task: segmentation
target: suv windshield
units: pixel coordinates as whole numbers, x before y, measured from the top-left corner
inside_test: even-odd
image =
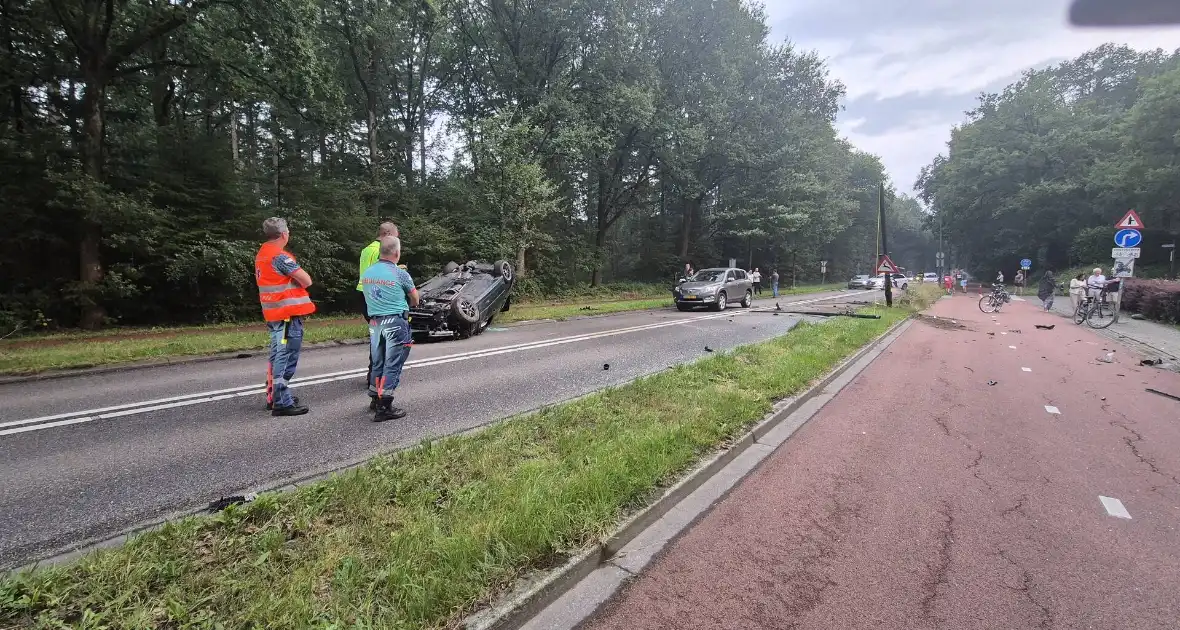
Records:
[[[691,277],[690,280],[698,282],[712,282],[720,280],[724,277],[726,270],[722,269],[706,269],[698,272]]]

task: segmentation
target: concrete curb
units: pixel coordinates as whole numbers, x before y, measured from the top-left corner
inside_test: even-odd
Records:
[[[577,554],[558,569],[534,575],[519,582],[510,593],[486,609],[469,616],[464,622],[465,630],[501,630],[574,628],[606,601],[623,582],[635,573],[609,561],[690,495],[709,482],[752,447],[759,446],[763,452],[747,468],[746,473],[774,450],[760,443],[772,432],[780,433],[777,443],[781,444],[825,403],[826,399],[808,411],[806,419],[787,425],[783,423],[871,353],[884,351],[913,320],[908,316],[851,356],[802,394],[780,401],[765,418],[727,448],[702,462],[668,489],[659,499],[626,520],[603,542]],[[591,581],[587,588],[592,593],[577,593],[578,588],[586,578],[603,569],[613,573],[604,580]],[[744,478],[745,473],[724,479],[722,494],[711,499],[707,505],[712,505]],[[563,599],[569,600],[562,609],[541,620],[538,616],[549,612],[549,608]],[[677,527],[675,533],[686,530],[697,518],[693,518]],[[849,375],[849,381],[867,366],[867,362]],[[649,545],[645,552],[649,560],[654,551]]]

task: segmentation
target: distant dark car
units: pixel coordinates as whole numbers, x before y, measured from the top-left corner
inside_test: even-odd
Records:
[[[722,267],[716,268],[702,269],[689,278],[681,280],[679,285],[673,289],[674,302],[679,310],[687,311],[699,306],[707,306],[714,310],[722,311],[731,303],[739,303],[744,307],[749,307],[752,302],[752,281],[743,269]]]
[[[847,289],[865,289],[869,288],[870,276],[866,274],[857,275],[850,279],[847,285]]]
[[[509,310],[511,290],[514,284],[514,269],[509,262],[501,260],[491,264],[470,261],[461,265],[451,261],[445,266],[442,274],[433,277],[418,286],[420,301],[418,306],[410,310],[410,324],[415,337],[453,337],[462,339],[479,334],[489,326],[496,314]]]

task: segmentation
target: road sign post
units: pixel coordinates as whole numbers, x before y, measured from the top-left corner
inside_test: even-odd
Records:
[[[1113,272],[1114,277],[1121,279],[1133,277],[1134,260],[1140,257],[1140,250],[1139,246],[1142,242],[1142,235],[1140,231],[1145,226],[1136,211],[1131,209],[1114,226],[1119,229],[1114,236],[1114,242],[1117,247],[1112,250],[1112,257],[1115,262]],[[1119,282],[1119,288],[1115,299],[1114,322],[1118,322],[1121,309],[1121,302],[1124,282]]]
[[[821,270],[821,285],[826,285],[826,272],[827,260],[820,260]]]
[[[1162,245],[1162,247],[1170,249],[1169,264],[1169,279],[1175,280],[1174,264],[1176,244],[1174,240],[1172,243]]]
[[[1142,233],[1135,229],[1126,228],[1118,230],[1114,237],[1114,241],[1117,246],[1121,248],[1131,248],[1138,247],[1142,240]]]

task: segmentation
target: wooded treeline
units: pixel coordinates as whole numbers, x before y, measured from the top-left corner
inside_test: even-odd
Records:
[[[222,321],[258,315],[251,265],[264,216],[289,217],[293,251],[317,281],[312,293],[323,309],[354,308],[356,259],[383,217],[401,226],[407,265],[423,280],[448,260],[508,258],[518,264],[523,294],[557,293],[572,286],[624,280],[668,282],[686,260],[699,268],[736,258],[741,266],[778,267],[788,284],[793,263],[803,278],[818,278],[820,258],[828,259],[829,278],[869,271],[875,247],[877,184],[885,178],[881,162],[840,140],[833,125],[843,89],[815,54],[769,40],[766,16],[759,7],[732,0],[0,0],[0,221],[0,325],[25,327]],[[901,265],[933,264],[919,204],[890,191],[892,252]]]
[[[1146,268],[1167,269],[1168,250],[1160,246],[1174,240],[1180,224],[1180,54],[1158,50],[1146,53],[1108,43],[1066,63],[1030,72],[1000,93],[982,95],[977,108],[968,113],[968,121],[953,132],[948,154],[935,159],[922,173],[916,186],[932,211],[929,221],[936,230],[941,218],[945,236],[953,245],[952,257],[982,277],[991,277],[1001,268],[1010,279],[1024,256],[1034,260],[1034,275],[1050,266],[1057,270],[1098,263],[1109,271],[1115,222],[1134,208],[1144,221],[1142,257],[1136,264],[1137,276]]]

